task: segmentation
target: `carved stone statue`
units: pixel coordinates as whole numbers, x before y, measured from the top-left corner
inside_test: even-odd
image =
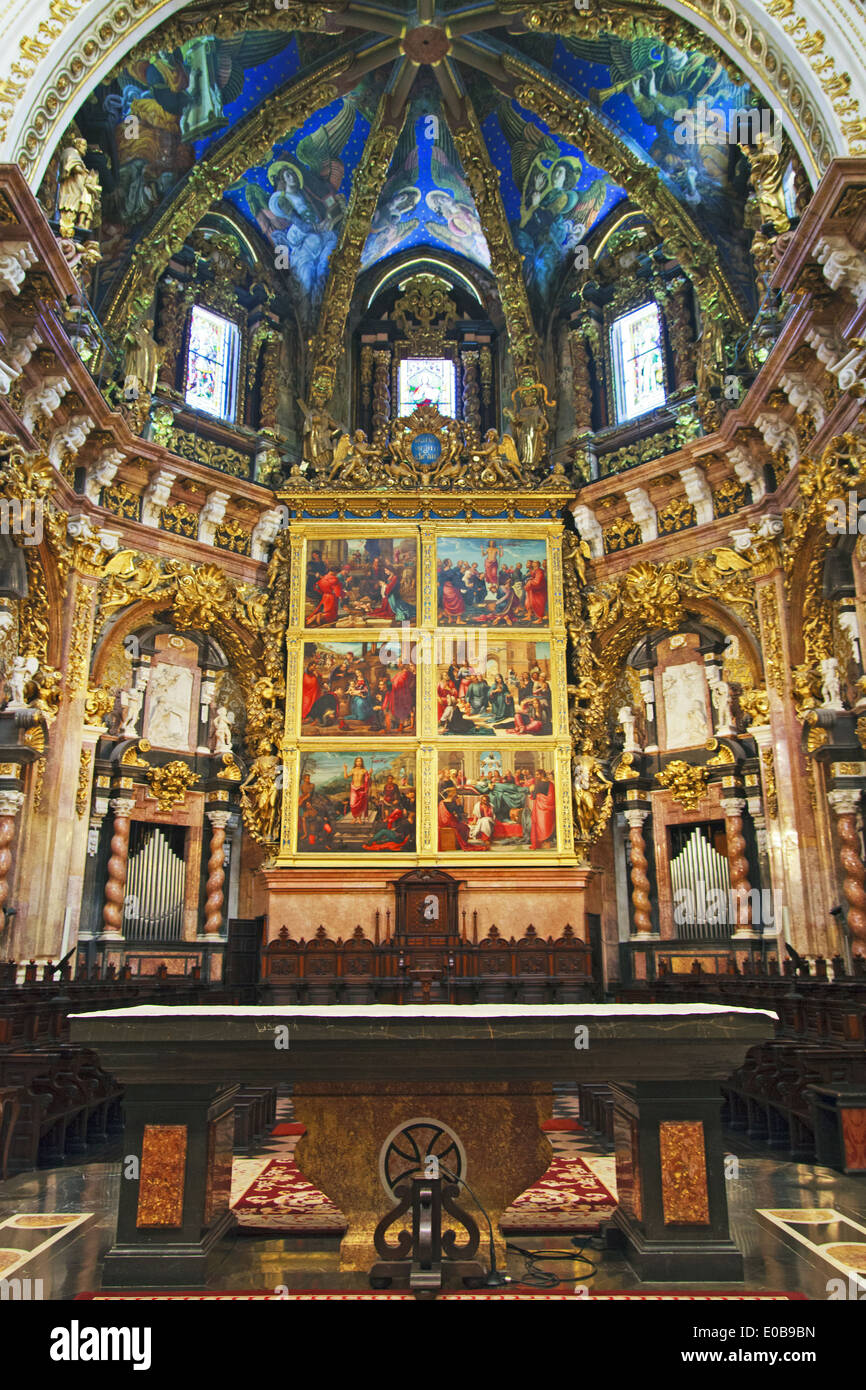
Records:
[[[516,408],[516,398],[520,396],[521,406],[512,410],[506,408],[503,413],[512,422],[517,452],[522,464],[533,467],[540,463],[547,451],[547,438],[549,427],[544,405],[554,406],[557,402],[548,400],[546,388],[542,382],[520,387],[512,392],[512,400]]]
[[[305,419],[303,433],[303,458],[317,470],[329,468],[333,459],[336,439],[341,433],[342,427],[324,407],[316,401],[316,397],[311,393],[310,405],[298,396],[298,402],[304,414]]]
[[[138,721],[144,700],[144,690],[134,687],[121,690],[119,697],[121,716],[119,732],[120,736],[126,738],[138,738]]]
[[[824,708],[841,709],[843,705],[841,686],[837,658],[831,656],[822,659],[820,663],[822,679],[822,703]]]
[[[7,709],[17,709],[26,708],[25,689],[32,680],[39,666],[38,657],[32,656],[25,657],[15,656],[13,668],[8,677],[8,696]]]
[[[711,695],[717,718],[716,734],[727,735],[732,735],[735,731],[733,720],[730,685],[725,681],[720,679],[711,683]]]
[[[154,319],[150,316],[129,330],[125,338],[125,370],[124,393],[130,401],[136,399],[141,393],[152,394],[155,388],[158,373],[165,350],[157,344],[153,336]]]
[[[86,166],[83,157],[87,149],[87,142],[81,137],[73,137],[71,144],[65,147],[61,154],[58,204],[59,210],[60,236],[71,237],[77,227],[89,229],[97,225],[101,207],[98,176]]]
[[[639,751],[635,732],[636,716],[629,705],[625,705],[618,710],[618,720],[624,731],[624,752],[629,753]]]
[[[231,753],[232,749],[232,716],[224,705],[219,705],[215,713],[213,723],[214,753],[220,755]]]

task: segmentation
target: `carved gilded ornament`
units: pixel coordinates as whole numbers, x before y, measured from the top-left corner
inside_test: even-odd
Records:
[[[761,765],[765,802],[768,817],[775,820],[778,815],[778,800],[775,773],[774,757],[772,748],[763,748],[761,752]]]
[[[320,312],[319,323],[312,349],[313,363],[311,393],[315,405],[324,406],[333,394],[337,364],[344,351],[346,323],[364,248],[380,192],[395,150],[400,131],[400,125],[391,124],[388,118],[389,102],[387,93],[380,101],[361,159],[354,175],[348,207],[341,231],[339,244],[331,258],[329,275]]]
[[[705,796],[707,789],[708,775],[705,768],[687,763],[678,759],[672,761],[657,774],[657,782],[670,792],[672,799],[688,810],[696,810]]]
[[[184,804],[188,790],[199,781],[197,774],[184,761],[176,760],[161,767],[151,767],[146,774],[151,794],[157,801],[158,810],[162,812],[171,812],[176,806]]]
[[[82,748],[80,758],[75,806],[76,814],[79,818],[86,814],[90,803],[91,772],[93,759],[93,748]]]

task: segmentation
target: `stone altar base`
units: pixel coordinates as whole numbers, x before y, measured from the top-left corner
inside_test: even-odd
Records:
[[[439,1119],[465,1148],[469,1180],[494,1218],[544,1171],[548,1151],[538,1123],[550,1114],[552,1084],[557,1081],[609,1082],[617,1086],[619,1224],[630,1260],[641,1277],[688,1282],[739,1279],[742,1262],[728,1232],[719,1083],[741,1064],[747,1049],[772,1037],[774,1014],[708,1005],[557,1005],[442,1006],[144,1006],[71,1017],[71,1041],[93,1047],[126,1089],[127,1128],[123,1153],[140,1160],[140,1178],[121,1178],[117,1242],[106,1260],[106,1286],[192,1286],[204,1282],[209,1257],[227,1228],[233,1099],[236,1083],[293,1082],[299,1117],[312,1132],[299,1157],[303,1172],[338,1203],[354,1226],[346,1260],[367,1259],[369,1234],[384,1207],[378,1158],[393,1129],[416,1117]]]
[[[304,1175],[330,1197],[346,1215],[350,1226],[341,1245],[341,1268],[367,1271],[378,1258],[373,1245],[373,1232],[380,1218],[394,1207],[377,1178],[383,1146],[395,1129],[420,1118],[435,1119],[455,1132],[467,1158],[464,1176],[493,1222],[497,1261],[504,1268],[505,1242],[499,1231],[499,1217],[518,1195],[545,1174],[553,1152],[539,1125],[552,1116],[552,1088],[548,1083],[502,1082],[403,1083],[298,1083],[294,1089],[295,1117],[308,1127],[297,1147],[296,1159]],[[457,1202],[479,1223],[484,1260],[488,1249],[488,1230],[483,1216],[464,1188]]]

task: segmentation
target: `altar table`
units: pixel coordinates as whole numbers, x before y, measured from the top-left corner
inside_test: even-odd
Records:
[[[71,1041],[98,1049],[102,1065],[126,1086],[124,1155],[135,1159],[121,1180],[116,1241],[105,1260],[104,1287],[190,1287],[203,1282],[218,1239],[234,1224],[229,1207],[234,1095],[239,1084],[293,1084],[296,1116],[309,1130],[295,1153],[303,1174],[338,1204],[350,1223],[342,1254],[352,1268],[373,1263],[372,1228],[392,1204],[379,1178],[383,1146],[395,1129],[412,1120],[432,1118],[456,1134],[470,1185],[495,1222],[505,1207],[544,1173],[552,1152],[539,1125],[552,1114],[552,1083],[607,1082],[614,1088],[618,1208],[614,1218],[630,1262],[642,1279],[684,1281],[741,1279],[743,1261],[728,1231],[719,1083],[741,1064],[748,1048],[772,1038],[775,1014],[709,1005],[579,1005],[279,1006],[147,1006],[71,1016]]]

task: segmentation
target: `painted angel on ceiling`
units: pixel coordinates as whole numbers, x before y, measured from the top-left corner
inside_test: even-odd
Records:
[[[315,130],[300,139],[292,155],[281,155],[268,165],[266,175],[271,192],[261,182],[245,178],[232,185],[230,191],[242,191],[250,212],[267,238],[278,251],[277,268],[290,269],[311,305],[318,303],[324,288],[330,256],[338,242],[339,230],[347,210],[347,199],[340,191],[345,171],[342,155],[355,125],[356,107],[349,98],[343,100],[337,113]]]
[[[587,168],[578,156],[563,154],[557,142],[533,122],[525,121],[509,102],[503,102],[497,112],[499,123],[511,151],[512,177],[520,195],[520,216],[512,225],[515,245],[524,259],[524,272],[528,288],[539,303],[548,302],[565,259],[577,246],[604,209],[609,189],[616,186],[607,174],[598,174],[582,189],[579,183],[595,171]]]

